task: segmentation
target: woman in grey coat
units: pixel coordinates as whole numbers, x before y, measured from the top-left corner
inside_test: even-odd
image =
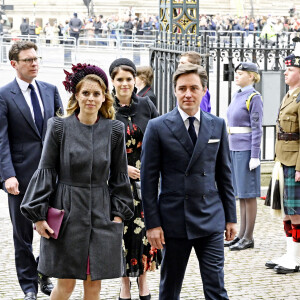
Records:
[[[121,259],[122,255],[122,245],[123,221],[131,218],[133,214],[133,200],[127,170],[127,162],[124,137],[124,126],[120,121],[112,120],[114,116],[113,100],[108,90],[108,80],[103,70],[95,66],[77,64],[72,68],[73,73],[65,72],[67,76],[64,84],[67,90],[73,93],[69,101],[67,111],[67,117],[62,118],[58,117],[53,118],[48,121],[48,129],[39,167],[32,178],[24,198],[21,208],[22,213],[35,224],[38,232],[42,237],[40,245],[39,272],[48,276],[59,278],[50,298],[52,300],[60,300],[69,299],[76,284],[76,279],[84,279],[84,299],[94,300],[99,298],[102,279],[117,278],[123,274]],[[49,233],[53,232],[46,220],[47,211],[49,206],[60,209],[65,212],[58,239],[50,238]]]

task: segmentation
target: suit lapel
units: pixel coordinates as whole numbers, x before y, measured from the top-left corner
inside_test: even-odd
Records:
[[[280,108],[280,110],[281,110],[292,103],[293,101],[294,103],[294,101],[298,95],[300,90],[299,88],[298,88],[294,90],[291,95],[290,94],[288,98],[287,96],[288,94],[285,96],[282,102],[282,104]]]
[[[32,117],[32,115],[29,107],[16,80],[15,79],[13,87],[11,89],[12,96],[12,100],[13,100],[28,123],[36,133],[39,137],[40,135]]]
[[[280,109],[281,110],[287,106],[288,105],[292,103],[294,99],[292,96],[288,97],[286,95],[286,98],[284,100]]]
[[[49,101],[50,99],[49,90],[45,84],[39,81],[36,81],[36,83],[38,87],[41,99],[43,103],[44,111],[43,133],[42,136],[43,137],[44,137],[46,132],[47,126],[47,122],[49,118],[53,117],[53,115],[51,113],[51,101]]]
[[[194,151],[193,153],[187,169],[188,170],[192,167],[194,163],[198,158],[207,145],[210,138],[212,134],[214,127],[214,123],[212,119],[209,115],[210,114],[204,114],[201,110],[200,115],[200,126],[197,141],[195,145]]]
[[[193,144],[183,121],[177,108],[177,106],[169,115],[164,121],[165,124],[180,143],[190,156],[192,156],[194,148]]]

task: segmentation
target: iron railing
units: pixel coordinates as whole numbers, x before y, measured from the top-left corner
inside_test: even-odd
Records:
[[[283,43],[282,35],[277,35],[271,39],[266,36],[260,39],[260,33],[254,32],[252,38],[251,45],[247,36],[242,32],[226,32],[226,39],[224,39],[224,33],[218,32],[204,32],[200,35],[185,35],[162,32],[157,36],[154,46],[150,49],[150,63],[154,71],[154,92],[157,97],[158,109],[161,114],[167,113],[176,106],[176,99],[173,92],[172,79],[173,74],[178,66],[180,55],[186,51],[195,51],[201,54],[202,58],[202,64],[206,70],[209,78],[208,85],[211,96],[212,113],[226,119],[226,112],[234,92],[237,88],[234,83],[233,79],[234,75],[234,68],[240,61],[251,61],[257,64],[260,70],[265,71],[280,71],[284,69],[284,58],[291,53],[294,48],[294,43],[292,42],[291,35],[286,36]],[[274,125],[265,125],[263,129],[262,154],[262,159],[273,159],[274,155],[275,129]],[[274,115],[274,124],[276,119]]]

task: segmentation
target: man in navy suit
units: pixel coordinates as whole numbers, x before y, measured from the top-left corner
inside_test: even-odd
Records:
[[[53,286],[49,280],[40,274],[38,280],[37,268],[37,263],[32,252],[32,248],[33,230],[32,225],[20,212],[20,206],[27,187],[32,176],[38,166],[41,154],[48,119],[54,116],[57,111],[62,108],[62,103],[57,88],[50,84],[35,80],[38,74],[40,58],[37,55],[37,47],[34,43],[26,41],[21,41],[12,45],[9,54],[11,65],[16,71],[16,79],[0,89],[0,175],[4,181],[4,187],[8,194],[8,200],[10,215],[13,227],[13,235],[15,251],[15,260],[18,279],[26,300],[34,300],[37,296],[38,281],[40,282],[41,291],[49,295]]]
[[[224,229],[226,240],[232,240],[236,233],[236,208],[231,176],[230,159],[225,120],[199,110],[200,102],[206,91],[207,75],[204,69],[198,65],[186,64],[179,67],[175,73],[173,79],[178,106],[170,112],[149,122],[144,136],[141,166],[141,177],[143,205],[148,239],[152,246],[163,250],[163,259],[161,269],[160,300],[178,300],[180,293],[185,271],[192,247],[194,247],[199,263],[205,297],[207,299],[229,299],[224,286]],[[160,193],[157,199],[157,188],[160,177]]]

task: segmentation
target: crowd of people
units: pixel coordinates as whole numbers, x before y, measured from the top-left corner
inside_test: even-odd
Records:
[[[114,15],[108,16],[98,15],[87,17],[79,18],[76,12],[73,17],[64,21],[57,21],[53,23],[47,22],[42,29],[41,24],[32,22],[28,23],[25,18],[20,27],[20,31],[22,35],[38,35],[42,33],[49,37],[58,36],[68,38],[72,30],[72,19],[77,18],[80,23],[79,33],[83,36],[88,38],[113,37],[117,35],[125,35],[129,36],[136,35],[146,35],[144,36],[154,35],[159,29],[159,16],[155,15],[140,16],[123,14],[124,15]],[[242,17],[227,15],[199,15],[199,28],[200,32],[205,31],[243,31],[247,36],[250,32],[257,31],[270,30],[269,26],[275,34],[281,34],[285,32],[300,32],[300,19],[296,16],[290,17],[286,16],[278,17],[272,16]]]
[[[132,35],[143,36],[147,37],[155,34],[155,31],[159,30],[159,20],[158,16],[144,16],[140,17],[125,15],[120,16],[116,15],[105,17],[102,15],[88,17],[82,18],[84,19],[79,18],[77,13],[74,13],[72,18],[63,22],[59,22],[55,21],[54,23],[47,22],[42,29],[41,24],[32,22],[28,23],[25,18],[20,26],[20,31],[21,35],[34,35],[38,36],[42,34],[46,37],[46,40],[55,40],[51,43],[57,43],[57,39],[68,39],[68,37],[74,36],[78,39],[79,35],[87,39],[102,38],[110,38],[131,37]]]
[[[153,71],[149,66],[138,67],[128,58],[119,58],[111,62],[109,69],[112,87],[105,72],[98,66],[82,63],[72,66],[71,72],[64,70],[66,77],[62,84],[70,95],[68,106],[64,108],[56,86],[37,80],[40,59],[37,45],[30,41],[17,41],[11,47],[9,53],[10,64],[16,73],[16,79],[0,88],[0,174],[1,188],[7,192],[15,251],[16,270],[20,286],[24,293],[24,300],[37,300],[38,287],[53,300],[68,300],[71,296],[77,280],[82,280],[85,300],[100,300],[101,280],[121,277],[119,300],[131,300],[131,277],[136,278],[140,300],[151,300],[151,288],[147,282],[147,272],[160,269],[159,300],[179,299],[185,271],[193,247],[199,262],[205,299],[229,299],[224,282],[224,247],[228,246],[231,252],[254,248],[253,235],[257,208],[256,197],[260,196],[260,147],[262,132],[263,103],[261,96],[252,86],[260,80],[257,64],[250,62],[241,62],[235,69],[235,82],[240,89],[234,93],[227,115],[228,121],[211,114],[210,94],[207,89],[208,76],[201,64],[200,54],[190,51],[182,54],[179,65],[173,76],[173,87],[178,105],[171,111],[160,117],[156,107],[156,98],[152,89]],[[300,193],[299,133],[300,81],[300,53],[295,52],[285,59],[285,81],[290,90],[283,100],[277,120],[276,157],[283,167],[284,189],[283,197],[284,227],[287,238],[287,251],[282,257],[266,262],[266,267],[282,274],[298,272],[300,268],[300,206],[298,197]],[[33,232],[32,223],[41,237],[39,257],[35,257],[32,250]],[[80,21],[75,14],[72,21],[74,38],[79,35]],[[240,202],[240,230],[237,234],[236,199]],[[54,288],[50,277],[58,278]]]

